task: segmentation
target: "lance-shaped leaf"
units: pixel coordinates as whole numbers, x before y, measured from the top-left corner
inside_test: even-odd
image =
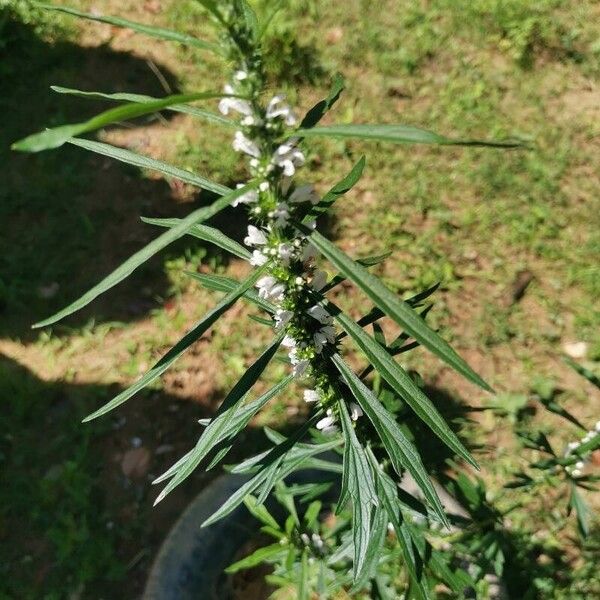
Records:
[[[470,368],[468,364],[451,348],[449,344],[427,325],[408,304],[400,299],[375,276],[362,266],[358,264],[318,232],[313,231],[310,240],[327,259],[360,288],[372,300],[374,304],[395,321],[412,337],[439,357],[458,372],[474,383],[486,390],[492,391],[488,384]],[[308,229],[302,228],[307,233],[311,233]]]
[[[168,41],[174,41],[186,45],[208,50],[217,54],[223,55],[223,51],[218,45],[198,39],[193,36],[167,29],[152,26],[128,20],[120,17],[108,16],[83,12],[69,7],[39,3],[35,3],[36,7],[47,10],[60,12],[71,16],[108,24],[114,26],[126,28],[149,36]]]
[[[255,475],[228,498],[220,508],[203,523],[202,527],[207,526],[219,520],[232,512],[235,508],[241,504],[246,496],[261,488],[261,495],[256,499],[260,503],[266,494],[272,487],[277,479],[282,479],[296,470],[303,467],[306,459],[305,455],[298,457],[290,457],[290,451],[294,446],[318,420],[322,416],[322,412],[318,412],[297,431],[283,442],[268,452],[261,462],[263,467]],[[321,449],[317,445],[314,449],[313,454],[321,453]]]
[[[211,191],[221,196],[232,192],[232,189],[212,181],[188,171],[158,160],[147,157],[126,149],[113,146],[109,144],[81,138],[73,138],[67,141],[69,143],[95,153],[112,158],[121,162],[135,166],[139,168],[157,171],[168,177],[172,177],[199,188]]]
[[[421,420],[451,449],[475,467],[477,464],[455,434],[449,427],[434,405],[399,364],[395,362],[392,356],[377,343],[375,339],[368,334],[331,302],[327,302],[326,308],[336,319],[358,346],[381,375],[390,385],[407,403]]]
[[[261,375],[280,345],[283,336],[279,336],[251,366],[240,379],[228,394],[221,405],[216,416],[207,427],[184,463],[172,475],[172,479],[162,491],[154,503],[157,504],[192,473],[209,452],[238,433],[248,422],[253,415],[267,402],[278,394],[289,382],[289,378],[285,379],[260,398],[245,410],[241,404],[243,399]],[[154,483],[164,480],[163,476],[157,479]],[[221,452],[220,458],[224,457]]]
[[[362,327],[365,327],[370,324],[374,323],[385,316],[384,312],[375,306],[371,311],[360,318],[356,323]],[[421,301],[433,293],[438,288],[439,283],[405,300],[405,302],[414,308],[418,306]],[[403,332],[390,344],[390,348],[395,348],[400,346],[401,342],[405,341],[410,337]],[[422,319],[430,309],[432,305],[430,305],[425,310],[419,313]],[[346,335],[342,332],[338,337],[338,339],[342,339]]]
[[[308,213],[302,220],[305,224],[315,219],[328,211],[336,200],[340,197],[344,195],[353,188],[356,183],[360,180],[366,164],[366,160],[363,155],[347,175],[330,189],[315,206],[311,207]]]
[[[407,437],[394,419],[377,398],[360,380],[338,354],[334,354],[332,360],[352,394],[376,430],[387,452],[398,475],[402,476],[404,469],[409,471],[425,497],[443,522],[448,523],[440,500],[428,476],[417,449]]]
[[[124,262],[112,273],[74,302],[51,317],[34,325],[34,328],[43,327],[54,323],[84,307],[101,294],[113,287],[125,279],[137,268],[161,250],[185,234],[194,225],[211,217],[229,205],[233,199],[248,190],[251,186],[245,186],[224,196],[207,207],[203,207],[194,211],[180,222],[177,226],[168,230]]]
[[[85,91],[57,86],[51,86],[51,89],[57,93],[62,94],[71,95],[84,98],[94,98],[112,101],[142,103],[141,104],[159,101],[161,99],[151,96],[133,93],[109,93]],[[238,126],[235,122],[216,113],[193,106],[185,104],[180,104],[168,107],[164,110],[186,114],[193,116],[202,118],[208,121],[234,128]]]
[[[262,273],[262,269],[258,269],[238,285],[236,289],[229,293],[211,310],[141,378],[131,386],[122,392],[107,404],[84,419],[84,423],[94,419],[112,410],[127,400],[136,393],[148,385],[162,374],[197,340],[243,295],[245,291],[254,285]]]
[[[372,452],[367,450],[368,456],[375,473],[376,488],[378,496],[387,512],[388,518],[396,531],[397,539],[412,583],[414,596],[419,600],[429,600],[430,596],[426,585],[423,581],[422,559],[418,552],[415,548],[403,515],[401,511],[397,493],[397,487],[390,477],[385,474]]]
[[[338,100],[345,86],[345,82],[343,76],[338,72],[334,77],[328,96],[316,104],[307,112],[300,125],[301,130],[313,128]]]
[[[140,103],[129,103],[103,112],[84,122],[64,125],[34,134],[14,143],[11,149],[29,152],[37,152],[60,147],[71,138],[94,131],[112,124],[157,112],[171,106],[199,100],[222,97],[228,95],[221,92],[202,92],[198,93],[172,95],[152,102]]]
[[[354,554],[353,571],[355,580],[359,578],[366,564],[367,554],[371,533],[372,509],[379,504],[372,472],[365,451],[357,438],[343,398],[339,398],[338,404],[340,419],[344,436],[344,446],[342,487],[339,502],[339,507],[345,505],[348,499],[351,499],[353,519],[352,527],[354,546]]]
[[[232,574],[242,570],[253,568],[263,563],[274,563],[284,558],[288,552],[288,547],[277,542],[267,546],[263,546],[248,556],[232,564],[225,569],[225,573]]]
[[[491,147],[500,148],[512,148],[524,146],[522,141],[513,139],[503,140],[467,140],[449,138],[426,130],[411,126],[387,124],[378,125],[362,124],[337,124],[326,126],[320,126],[298,130],[298,134],[304,137],[317,137],[350,138],[363,139],[403,144],[426,144]]]
[[[215,228],[203,225],[195,225],[186,233],[201,240],[210,242],[215,245],[240,258],[246,260],[250,259],[251,255],[249,251],[238,243],[227,236],[219,230]],[[179,225],[182,219],[174,218],[151,218],[141,217],[144,223],[150,224],[170,229]]]
[[[369,581],[375,574],[382,554],[382,550],[387,532],[388,519],[386,509],[380,504],[373,509],[371,519],[371,530],[367,547],[365,554],[365,560],[361,571],[355,579],[349,594],[359,593],[367,585]]]
[[[228,277],[211,274],[206,274],[187,272],[185,273],[199,282],[205,288],[215,291],[229,292],[236,287],[237,281]],[[249,301],[269,313],[274,314],[276,310],[276,306],[261,298],[255,290],[249,289],[244,294],[243,298]]]

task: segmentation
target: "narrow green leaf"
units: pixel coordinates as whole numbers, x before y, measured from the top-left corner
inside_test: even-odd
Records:
[[[345,86],[345,82],[343,77],[339,72],[334,77],[330,91],[327,97],[316,104],[307,112],[300,125],[300,130],[310,129],[316,125],[338,100]]]
[[[282,479],[299,468],[305,459],[304,455],[298,458],[289,457],[290,451],[296,443],[315,423],[322,413],[317,413],[283,443],[271,450],[263,459],[263,468],[229,497],[217,511],[202,523],[202,527],[210,525],[231,513],[242,502],[244,497],[258,489],[267,482],[274,482],[276,478]]]
[[[92,420],[109,412],[127,400],[136,393],[145,387],[165,372],[185,351],[192,344],[204,333],[239,299],[241,295],[255,283],[262,274],[262,270],[258,268],[233,291],[227,295],[210,311],[141,378],[134,384],[122,392],[101,408],[85,418],[84,422]]]
[[[12,144],[12,150],[30,152],[37,152],[60,147],[71,138],[94,131],[112,124],[154,113],[173,105],[182,104],[202,99],[219,98],[227,95],[220,92],[203,92],[199,93],[172,95],[152,102],[140,103],[129,103],[103,112],[84,122],[64,125],[46,130],[29,136]]]
[[[390,477],[385,474],[372,452],[368,450],[368,455],[376,476],[376,487],[378,495],[396,532],[397,538],[413,587],[413,591],[417,600],[429,600],[430,596],[427,587],[422,580],[422,569],[417,565],[422,564],[422,560],[413,546],[412,540],[400,509],[397,494],[397,487]]]
[[[571,493],[569,503],[570,507],[575,511],[577,520],[578,528],[581,535],[584,538],[588,537],[589,533],[589,508],[581,496],[575,485],[571,485]]]
[[[218,8],[217,2],[213,0],[195,0],[198,2],[210,13],[212,14],[221,25],[226,26],[226,23],[221,13]]]
[[[229,292],[235,288],[238,283],[236,280],[223,276],[211,274],[206,274],[187,272],[185,273],[196,280],[204,287],[211,290],[218,291]],[[276,306],[260,298],[255,290],[250,289],[244,294],[243,298],[251,302],[262,309],[272,314],[276,312]]]
[[[354,554],[353,571],[355,581],[359,578],[366,564],[368,548],[371,534],[372,508],[379,504],[372,473],[365,451],[357,438],[343,398],[339,398],[338,404],[341,423],[345,441],[344,446],[342,489],[340,496],[340,504],[345,503],[343,499],[347,497],[351,497],[353,518],[352,526],[354,545]]]
[[[344,195],[353,188],[356,183],[360,180],[366,164],[366,159],[363,155],[347,175],[330,189],[315,206],[314,205],[303,219],[305,224],[315,219],[328,211],[336,200],[340,197]]]
[[[243,500],[245,505],[251,514],[265,525],[277,530],[279,529],[278,523],[264,505],[259,505],[254,496],[250,495]]]
[[[185,234],[194,225],[211,217],[229,205],[234,198],[248,190],[249,186],[245,186],[227,194],[209,206],[200,208],[193,212],[181,221],[179,225],[168,230],[121,264],[117,269],[73,303],[46,320],[35,324],[33,328],[40,328],[54,323],[84,307],[100,295],[125,279],[137,268],[161,250]]]
[[[159,98],[133,93],[108,93],[84,91],[75,89],[58,86],[51,86],[51,89],[57,93],[62,94],[71,95],[84,98],[92,98],[105,99],[111,101],[142,103],[149,103],[159,101]],[[234,121],[216,113],[185,104],[180,104],[168,107],[164,110],[187,114],[205,119],[205,120],[229,127],[235,128],[237,125]]]
[[[199,188],[211,191],[221,196],[232,192],[232,189],[180,168],[174,166],[167,163],[144,156],[123,148],[116,147],[105,143],[79,138],[73,138],[67,141],[69,143],[95,153],[106,156],[127,164],[135,166],[139,168],[157,171],[169,177],[175,178]]]
[[[223,401],[215,417],[206,428],[186,461],[173,475],[171,480],[156,499],[155,504],[159,503],[163,499],[192,473],[209,452],[219,444],[233,437],[245,426],[254,414],[289,383],[289,378],[285,379],[251,405],[246,407],[242,406],[242,400],[258,379],[279,347],[283,336],[281,334],[249,368],[231,390]],[[227,453],[219,452],[220,459]],[[226,446],[227,452],[231,446]]]
[[[264,562],[274,562],[287,554],[287,547],[277,542],[271,545],[260,548],[248,556],[234,563],[225,569],[225,573],[232,574],[242,570],[252,568],[261,564]]]
[[[417,449],[407,437],[394,419],[377,398],[360,380],[338,354],[334,354],[332,360],[352,394],[376,430],[388,454],[397,473],[401,477],[405,469],[409,471],[423,494],[442,521],[449,526],[442,504],[428,476]]]
[[[169,41],[174,41],[186,45],[208,50],[217,54],[223,55],[223,51],[218,45],[198,39],[190,35],[171,30],[148,25],[131,21],[120,17],[106,16],[84,12],[68,7],[39,3],[35,2],[34,6],[46,10],[61,12],[68,15],[125,28],[153,37]]]
[[[309,600],[309,587],[308,582],[309,576],[308,555],[308,551],[304,549],[301,556],[300,567],[299,583],[298,588],[298,600]]]
[[[312,128],[302,128],[298,130],[298,134],[304,137],[316,137],[321,136],[339,138],[355,138],[403,144],[410,143],[469,146],[477,146],[503,148],[510,148],[521,147],[525,144],[521,141],[513,139],[493,141],[452,139],[420,128],[409,126],[385,124],[381,125],[359,124],[338,124],[326,126],[320,126]]]
[[[388,519],[386,511],[381,504],[373,509],[371,531],[365,555],[365,561],[361,571],[355,579],[350,594],[358,593],[361,590],[366,587],[370,579],[374,577],[380,560],[387,530]]]
[[[240,258],[247,260],[251,257],[250,252],[245,248],[215,228],[203,225],[195,225],[186,233],[201,240],[210,242],[215,245]],[[175,218],[148,218],[142,217],[141,220],[145,223],[167,228],[172,228],[178,226],[182,220]]]
[[[412,379],[377,342],[337,307],[329,302],[327,308],[367,357],[371,363],[396,392],[404,399],[413,410],[447,446],[477,468],[477,464],[445,421],[433,404]]]
[[[447,343],[421,319],[407,303],[401,300],[376,277],[370,273],[366,268],[358,264],[318,232],[313,231],[310,239],[323,255],[345,275],[363,290],[366,295],[386,314],[403,327],[404,331],[427,348],[468,379],[488,391],[493,391]],[[308,229],[303,228],[306,233],[311,233]]]

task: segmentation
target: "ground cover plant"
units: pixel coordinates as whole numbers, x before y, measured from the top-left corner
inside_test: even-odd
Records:
[[[418,290],[418,285],[417,288]],[[357,156],[357,158],[358,158],[358,157]],[[340,229],[341,229],[341,228],[340,227]],[[382,250],[383,250],[383,249],[382,248]],[[337,299],[336,298],[336,300],[337,300]]]

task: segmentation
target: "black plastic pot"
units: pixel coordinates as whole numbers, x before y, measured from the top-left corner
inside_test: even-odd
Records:
[[[162,545],[151,569],[142,600],[227,600],[233,596],[232,580],[223,570],[235,560],[237,552],[247,543],[257,536],[260,525],[243,504],[223,519],[208,527],[201,528],[201,524],[210,516],[248,479],[244,476],[225,474],[216,479],[196,497],[173,527]],[[337,477],[322,471],[307,470],[296,473],[286,481],[290,483],[303,483],[329,481]],[[267,500],[267,506],[277,519],[283,515],[283,509],[272,500]],[[333,491],[330,499],[336,497]]]

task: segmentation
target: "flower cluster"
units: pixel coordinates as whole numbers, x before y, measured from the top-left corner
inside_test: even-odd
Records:
[[[564,452],[564,456],[567,458],[571,456],[583,445],[595,438],[600,432],[600,421],[597,421],[593,429],[589,430],[581,439],[568,443]],[[571,465],[567,465],[564,470],[571,476],[576,478],[581,476],[587,462],[589,461],[592,452],[580,457],[582,459]]]
[[[219,111],[224,115],[237,114],[239,125],[233,140],[233,149],[247,155],[253,186],[233,202],[234,206],[247,205],[250,223],[244,242],[252,251],[250,262],[253,266],[265,267],[265,275],[257,281],[258,296],[274,305],[274,327],[285,334],[282,344],[287,349],[294,377],[311,375],[315,381],[314,389],[305,389],[304,400],[309,403],[317,403],[326,408],[328,414],[317,423],[317,428],[328,434],[336,430],[336,415],[331,407],[332,397],[324,365],[325,357],[336,345],[336,333],[331,315],[318,302],[317,294],[327,286],[327,273],[316,267],[317,250],[296,224],[301,223],[310,230],[316,228],[316,222],[310,218],[310,209],[321,200],[312,185],[294,181],[297,170],[306,163],[305,155],[299,147],[299,139],[290,135],[289,128],[297,124],[296,116],[281,94],[275,95],[264,107],[259,101],[253,78],[242,68],[235,72],[232,83],[225,86],[226,96],[219,103]],[[353,420],[363,414],[357,404],[350,407]]]

